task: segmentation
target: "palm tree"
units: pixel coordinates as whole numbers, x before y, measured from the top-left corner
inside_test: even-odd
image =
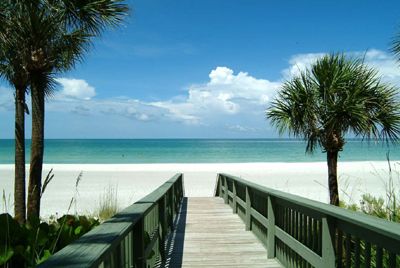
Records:
[[[30,174],[28,194],[28,217],[39,217],[40,208],[41,182],[44,146],[44,130],[45,98],[54,92],[54,77],[56,73],[66,71],[74,67],[75,63],[81,60],[91,44],[92,38],[100,35],[103,30],[110,26],[118,25],[126,15],[128,10],[127,4],[122,4],[123,0],[15,0],[0,1],[0,32],[2,49],[8,45],[8,49],[2,50],[0,57],[1,68],[0,72],[11,82],[11,75],[16,78],[26,75],[29,82],[32,102],[32,136]],[[17,113],[18,136],[20,140],[24,132],[21,114],[22,106],[18,106]],[[20,163],[24,152],[18,153],[18,167],[15,172],[25,172]],[[26,95],[19,93],[26,90],[19,89],[17,96],[20,99]],[[25,183],[23,175],[18,175],[18,181]],[[22,202],[25,206],[25,198],[19,198]],[[18,184],[20,189],[26,188]]]
[[[376,70],[368,67],[359,59],[345,57],[343,54],[330,54],[318,59],[310,68],[283,84],[282,88],[266,113],[267,117],[278,130],[280,134],[287,132],[295,137],[302,137],[307,143],[306,152],[313,153],[319,145],[327,155],[328,173],[328,182],[331,205],[339,206],[339,198],[337,178],[337,161],[339,152],[344,148],[346,135],[350,134],[367,140],[374,139],[389,142],[398,142],[400,133],[400,103],[396,96],[397,88],[381,81]]]
[[[27,70],[29,74],[32,105],[32,136],[28,198],[28,217],[39,217],[40,211],[41,182],[44,148],[44,131],[45,97],[52,94],[54,87],[54,74],[72,69],[77,61],[81,60],[91,43],[91,38],[99,35],[106,27],[119,24],[128,11],[128,7],[119,0],[89,0],[85,1],[75,0],[31,0],[26,2],[27,7],[25,16],[25,20],[20,21],[21,27],[16,34],[25,45],[23,49],[27,62]]]
[[[15,218],[20,224],[26,221],[26,210],[25,201],[26,195],[25,188],[25,114],[28,110],[25,101],[25,96],[29,82],[27,73],[17,48],[18,46],[10,36],[18,26],[15,22],[18,20],[13,19],[13,14],[18,13],[21,6],[17,0],[14,5],[10,5],[10,2],[5,1],[0,4],[1,15],[0,20],[0,76],[4,78],[15,90],[15,171],[14,194],[14,210]]]

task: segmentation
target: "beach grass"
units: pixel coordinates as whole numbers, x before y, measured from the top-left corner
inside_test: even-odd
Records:
[[[100,195],[99,200],[98,206],[95,211],[94,216],[98,217],[100,221],[104,221],[113,216],[120,210],[120,207],[118,201],[118,187],[110,184],[106,187],[105,186],[104,192]]]

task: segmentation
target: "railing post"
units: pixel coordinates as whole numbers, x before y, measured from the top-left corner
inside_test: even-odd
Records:
[[[224,176],[223,175],[224,181],[224,200],[225,204],[228,204],[228,191],[227,178]]]
[[[185,195],[184,179],[184,174],[182,174],[180,175],[181,179],[181,197],[180,202],[182,199]]]
[[[161,233],[160,242],[159,240],[161,251],[161,255],[162,261],[165,261],[166,259],[165,244],[165,239],[168,232],[168,224],[167,213],[168,215],[167,208],[167,197],[165,194],[160,201],[161,201],[161,204],[159,204],[159,219],[161,223],[162,232]]]
[[[145,268],[146,266],[146,261],[144,258],[144,220],[142,217],[136,224],[133,229],[133,235],[132,244],[135,267],[138,268]]]
[[[327,217],[326,216],[322,218],[322,264],[326,267],[335,267],[335,253],[334,244],[335,242],[334,237],[335,237],[334,233],[334,229],[332,225],[329,221]]]
[[[173,219],[176,213],[176,199],[175,188],[175,184],[173,184],[171,190],[171,206],[172,222],[173,220]]]
[[[245,213],[246,211],[246,216],[245,220],[246,230],[251,230],[251,202],[250,197],[249,188],[250,187],[246,186],[246,208]]]
[[[125,262],[128,267],[133,267],[134,263],[133,262],[133,257],[132,240],[133,232],[131,231],[124,240],[125,246],[124,245],[125,253]]]
[[[218,181],[219,187],[218,196],[221,197],[222,197],[222,185],[223,187],[222,182],[222,175],[220,174],[218,174]]]
[[[235,213],[236,215],[237,211],[237,196],[236,187],[236,183],[233,179],[232,183],[233,189],[233,213]]]
[[[268,210],[267,212],[268,216],[268,220],[267,239],[267,258],[275,258],[275,219],[274,206],[273,201],[270,195],[268,195]]]

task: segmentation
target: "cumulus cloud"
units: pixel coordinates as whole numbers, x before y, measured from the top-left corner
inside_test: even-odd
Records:
[[[362,51],[354,54],[359,57],[364,58],[365,62],[372,67],[376,68],[383,77],[383,79],[390,82],[395,83],[400,86],[400,67],[393,56],[381,50],[371,49],[364,53]]]
[[[57,80],[63,87],[54,100],[48,103],[48,109],[55,111],[69,111],[81,115],[88,115],[97,113],[122,116],[142,121],[166,120],[184,123],[190,125],[209,125],[211,121],[215,121],[226,116],[260,113],[264,111],[266,105],[279,88],[280,83],[254,77],[245,72],[236,73],[228,67],[217,67],[209,72],[209,80],[202,84],[194,84],[188,87],[185,95],[176,96],[169,99],[150,102],[131,98],[115,98],[101,99],[95,98],[95,89],[84,80],[61,78]]]
[[[282,71],[282,78],[274,80],[269,80],[265,78],[256,77],[246,72],[234,70],[226,66],[219,66],[209,71],[208,78],[203,83],[190,85],[183,94],[169,98],[156,101],[147,101],[130,97],[96,98],[96,89],[83,79],[60,78],[56,80],[61,84],[61,90],[47,104],[46,111],[69,112],[83,116],[94,115],[117,116],[141,122],[161,121],[166,122],[176,122],[188,125],[205,126],[212,126],[234,132],[260,132],[262,125],[267,124],[263,115],[269,103],[279,89],[283,80],[297,74],[308,67],[325,53],[296,54],[289,59],[287,68]],[[365,58],[365,63],[378,69],[384,78],[400,86],[400,70],[396,62],[389,53],[378,50],[370,50],[366,52],[352,52],[348,54]],[[12,110],[14,105],[13,98],[13,91],[0,87],[0,110]]]
[[[298,74],[307,68],[326,53],[309,53],[295,55],[289,59],[289,67],[282,71],[282,78],[278,80],[274,81],[254,77],[246,72],[239,72],[235,74],[234,70],[224,66],[217,67],[209,72],[209,81],[203,84],[198,84],[192,85],[188,88],[187,95],[179,98],[150,103],[148,104],[167,110],[166,116],[178,120],[191,124],[205,124],[215,118],[219,118],[221,123],[230,116],[239,114],[243,118],[257,116],[261,117],[271,100],[279,89],[282,81]],[[358,57],[363,57],[366,64],[377,69],[385,80],[389,80],[400,86],[400,71],[398,65],[391,55],[383,51],[373,49],[366,52],[349,52],[348,55]],[[248,131],[251,129],[238,125],[233,125],[227,128],[231,130]]]
[[[326,53],[308,53],[304,54],[298,54],[291,57],[289,61],[289,66],[288,68],[283,70],[282,73],[284,79],[288,79],[291,77],[299,75],[301,72],[305,70],[313,64],[318,58],[322,57]]]
[[[59,93],[61,96],[65,97],[85,100],[89,100],[95,96],[96,95],[95,88],[91,86],[84,80],[80,79],[63,78],[59,78],[55,80],[61,85],[62,89]]]
[[[264,79],[259,79],[252,76],[245,72],[240,72],[235,74],[233,70],[227,67],[217,67],[209,72],[209,82],[202,84],[198,84],[190,86],[186,96],[177,100],[171,100],[155,102],[151,103],[152,105],[163,108],[168,110],[171,117],[192,124],[205,124],[207,120],[203,120],[211,117],[218,117],[218,115],[230,115],[252,113],[255,111],[263,111],[270,98],[274,96],[280,85],[280,82],[274,82]]]

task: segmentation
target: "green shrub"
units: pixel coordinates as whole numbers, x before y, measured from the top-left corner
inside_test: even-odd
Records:
[[[0,214],[0,226],[5,227],[0,233],[0,267],[34,267],[48,259],[53,254],[80,237],[92,229],[99,224],[98,220],[84,216],[65,215],[48,223],[42,222],[38,219],[31,219],[26,223],[21,225],[8,214]]]

